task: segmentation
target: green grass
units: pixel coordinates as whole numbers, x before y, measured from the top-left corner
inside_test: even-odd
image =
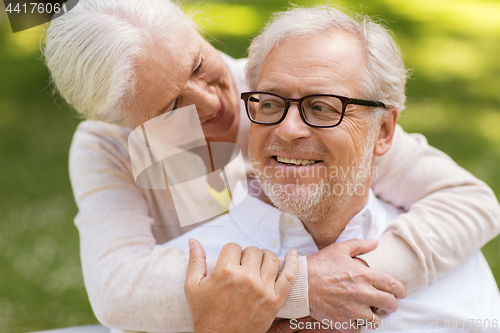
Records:
[[[79,259],[78,233],[72,222],[77,210],[72,197],[67,168],[68,151],[74,129],[80,120],[59,100],[55,102],[47,87],[48,75],[37,50],[38,34],[34,32],[13,35],[5,21],[5,12],[0,4],[0,284],[0,331],[5,332],[20,332],[96,323],[85,292]],[[500,191],[500,62],[500,5],[497,1],[457,0],[382,0],[365,2],[363,12],[388,21],[404,54],[407,67],[413,68],[413,75],[407,86],[408,104],[399,122],[409,132],[420,132],[426,136],[430,144],[444,151],[462,166],[487,183],[498,195]],[[208,37],[215,46],[235,57],[244,57],[249,42],[273,11],[287,7],[288,1],[245,1],[205,2],[201,5],[186,4],[186,9],[198,11],[197,20],[204,26]],[[500,241],[498,237],[482,248],[496,278],[500,282]],[[338,2],[353,10],[360,10],[359,0]]]

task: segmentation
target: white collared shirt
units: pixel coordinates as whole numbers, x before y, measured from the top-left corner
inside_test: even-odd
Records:
[[[444,277],[422,290],[413,293],[398,302],[398,310],[393,314],[382,316],[383,324],[377,331],[398,332],[408,331],[419,332],[498,332],[500,323],[500,295],[492,274],[482,254],[478,251],[464,263]],[[217,257],[225,244],[235,242],[243,248],[254,246],[271,250],[280,257],[284,257],[288,250],[295,248],[300,256],[305,256],[318,251],[316,244],[299,219],[249,195],[244,201],[225,214],[164,244],[176,246],[188,251],[188,238],[195,238],[202,244],[208,256]],[[402,211],[391,205],[376,198],[370,189],[369,197],[366,205],[347,225],[336,241],[340,242],[355,238],[364,239],[378,239],[385,229]],[[233,195],[238,195],[243,189],[239,183]],[[474,319],[474,325],[470,319]]]

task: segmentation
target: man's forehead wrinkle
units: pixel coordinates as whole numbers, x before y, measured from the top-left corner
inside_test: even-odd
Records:
[[[260,91],[261,90],[280,90],[278,89],[282,86],[278,84],[267,77],[259,79],[259,83],[264,82],[264,83],[258,85]],[[279,77],[280,75],[280,80],[284,80],[282,76],[285,76],[287,80],[289,79],[293,79],[296,77],[293,74],[284,72],[279,69],[274,69],[274,68],[266,71],[266,76],[270,76],[273,77],[276,73]]]
[[[292,87],[292,82],[294,83],[293,88],[298,89],[299,93],[310,94],[320,93],[331,94],[346,94],[342,86],[346,83],[344,78],[336,72],[330,73],[326,75],[319,75],[308,70],[306,75],[297,76],[292,73],[287,73],[283,72],[278,69],[268,70],[268,74],[276,74],[280,75],[280,81],[285,81],[287,90]],[[258,86],[258,90],[273,92],[283,92],[284,86],[273,81],[271,81],[272,79],[268,78],[261,80],[262,84]],[[333,85],[335,86],[335,91],[332,91]]]
[[[347,59],[343,58],[343,59],[334,58],[314,57],[308,56],[308,58],[304,58],[298,59],[294,57],[274,57],[268,62],[267,66],[273,68],[273,63],[277,63],[279,66],[285,64],[290,71],[303,72],[309,73],[312,69],[321,69],[332,70],[345,69],[346,65],[345,63]]]
[[[338,33],[333,39],[328,36],[318,36],[309,40],[300,39],[296,40],[291,40],[273,48],[264,61],[260,78],[262,84],[257,85],[261,88],[267,87],[276,89],[267,91],[290,96],[316,94],[333,94],[360,98],[359,83],[361,73],[360,68],[366,66],[365,59],[366,55],[359,46],[359,40],[353,40],[349,34]],[[271,85],[271,80],[282,86]]]

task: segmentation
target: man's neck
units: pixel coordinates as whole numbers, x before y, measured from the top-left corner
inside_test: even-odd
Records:
[[[368,193],[364,193],[360,195],[355,194],[343,203],[339,202],[324,202],[318,213],[314,218],[302,219],[303,224],[313,238],[319,250],[335,242],[352,218],[366,206],[368,199]]]
[[[368,190],[359,195],[355,194],[348,198],[343,202],[334,197],[330,200],[322,203],[321,207],[317,207],[314,212],[313,217],[305,217],[297,216],[302,222],[307,231],[311,234],[317,246],[320,250],[325,247],[334,243],[343,231],[348,223],[365,207],[368,201],[371,179],[367,179],[363,187]],[[258,199],[270,205],[275,206],[266,195],[262,189],[260,182],[249,176],[247,180],[248,184],[249,194]]]

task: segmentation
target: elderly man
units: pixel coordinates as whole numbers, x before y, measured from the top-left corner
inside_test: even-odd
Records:
[[[399,209],[377,199],[369,189],[374,159],[388,152],[394,136],[399,111],[403,109],[406,74],[397,46],[384,28],[368,20],[358,22],[335,9],[320,7],[309,9],[295,9],[277,16],[261,35],[255,39],[250,48],[247,78],[253,91],[242,94],[252,125],[250,131],[250,154],[256,175],[274,207],[250,196],[224,216],[193,230],[166,244],[186,248],[188,238],[197,238],[209,255],[217,257],[225,243],[234,242],[243,248],[253,246],[268,249],[281,256],[291,249],[296,249],[300,256],[308,256],[333,243],[348,242],[353,239],[376,239],[396,216],[401,213]],[[426,289],[411,294],[406,298],[398,301],[390,294],[386,297],[384,310],[390,313],[377,315],[377,309],[369,308],[359,318],[360,322],[372,327],[375,323],[383,330],[399,331],[412,329],[420,332],[469,331],[486,331],[498,328],[500,305],[499,293],[492,275],[482,255],[478,252],[462,265]],[[198,287],[204,283],[203,265],[200,260],[204,255],[198,244],[191,240],[191,261],[186,284],[188,302],[192,295],[211,297],[212,305],[227,301],[226,297]],[[255,316],[244,319],[246,324],[232,322],[224,326],[228,314],[215,311],[208,314],[190,302],[197,331],[214,330],[213,323],[219,323],[228,331],[246,331],[237,327],[253,327],[247,324],[265,320]],[[311,314],[318,322],[293,320],[279,324],[281,332],[307,329],[357,330],[337,317],[332,321],[322,321],[329,314]],[[223,275],[218,274],[210,283],[224,284]],[[266,285],[258,296],[276,292]],[[255,272],[263,269],[258,261],[254,266]],[[240,187],[233,195],[244,191]]]

